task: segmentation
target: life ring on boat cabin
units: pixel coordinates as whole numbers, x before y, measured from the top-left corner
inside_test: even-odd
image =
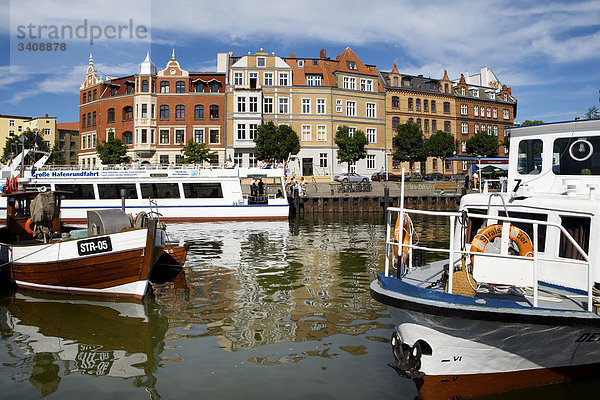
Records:
[[[470,251],[483,253],[488,243],[502,235],[502,224],[496,224],[485,227],[476,234],[471,244]],[[513,241],[518,247],[520,256],[533,257],[533,249],[531,240],[526,232],[515,226],[511,225],[509,229],[509,239]],[[471,263],[473,266],[473,256],[471,256]]]
[[[402,244],[406,246],[410,244],[410,219],[408,215],[404,214],[404,220],[401,228],[400,225],[400,216],[397,218],[394,231],[394,240],[396,243],[400,243],[400,234],[402,231]],[[402,247],[402,257],[401,261],[404,265],[405,260],[407,260],[409,249],[408,247]],[[394,257],[398,259],[399,250],[399,246],[394,246]]]
[[[28,233],[33,235],[34,231],[32,226],[34,225],[31,217],[26,221],[25,225],[25,229]]]

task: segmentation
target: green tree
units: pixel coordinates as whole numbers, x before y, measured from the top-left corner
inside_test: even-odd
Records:
[[[254,140],[256,144],[254,151],[255,155],[258,160],[267,160],[284,161],[291,155],[299,154],[300,146],[298,136],[294,130],[288,125],[281,125],[277,126],[272,122],[268,122],[257,127],[257,131]]]
[[[456,148],[455,140],[453,135],[447,132],[440,130],[432,134],[426,142],[427,146],[428,154],[433,157],[442,158],[442,169],[445,173],[444,167],[445,168],[444,161],[446,158],[451,157],[455,154]]]
[[[543,121],[539,120],[526,120],[519,126],[524,126],[536,125],[543,124]],[[520,125],[516,124],[516,126],[518,126]]]
[[[474,155],[485,157],[492,157],[498,155],[498,141],[497,137],[483,132],[480,132],[471,137],[466,143],[466,149],[467,153]]]
[[[96,146],[97,153],[102,163],[106,165],[115,164],[119,164],[123,162],[129,162],[130,158],[126,156],[127,150],[127,146],[118,139],[109,136],[108,140]]]
[[[200,164],[206,161],[212,160],[217,153],[212,151],[203,143],[196,143],[191,140],[189,140],[186,146],[183,147],[182,151],[184,155],[184,163],[191,164]]]
[[[56,140],[53,146],[51,151],[52,153],[50,157],[47,162],[48,164],[59,165],[64,165],[66,162],[61,151],[59,142],[60,141]]]
[[[397,132],[393,139],[394,150],[393,155],[393,159],[399,161],[408,161],[412,162],[425,161],[429,152],[425,143],[423,134],[418,124],[410,123],[401,124],[397,126],[396,131]]]
[[[365,147],[368,142],[365,133],[360,130],[356,130],[351,136],[348,126],[343,125],[338,127],[335,137],[335,142],[338,147],[337,156],[339,161],[348,163],[348,172],[350,172],[350,163],[355,162],[366,157],[367,153]]]
[[[25,144],[24,142],[25,149],[33,149],[44,152],[50,152],[49,145],[42,139],[42,135],[39,133],[36,140],[36,132],[27,128],[22,134],[25,138]],[[5,163],[11,158],[13,158],[22,152],[22,145],[19,139],[21,135],[16,136],[9,136],[6,140],[1,161]],[[39,160],[44,155],[40,154],[33,154],[30,156],[35,161]]]
[[[595,106],[591,107],[590,107],[585,115],[587,119],[591,119],[600,118],[600,110]]]

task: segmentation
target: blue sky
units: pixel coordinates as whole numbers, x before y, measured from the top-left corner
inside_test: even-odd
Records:
[[[66,0],[0,0],[0,114],[39,116],[46,114],[58,117],[59,122],[78,121],[78,92],[91,51],[97,68],[104,74],[118,76],[133,75],[149,50],[157,68],[162,69],[170,58],[173,47],[182,67],[191,71],[215,71],[216,53],[231,51],[237,56],[262,49],[282,56],[317,57],[323,47],[333,59],[348,45],[365,63],[374,64],[382,71],[389,71],[395,61],[400,72],[441,78],[445,68],[451,80],[466,72],[476,74],[483,65],[491,68],[502,83],[510,87],[518,102],[517,122],[534,119],[550,122],[569,120],[582,115],[592,106],[600,107],[600,1],[519,1],[509,0],[465,1],[404,1],[322,0],[318,4],[310,1],[236,0],[173,0],[169,1],[139,0],[72,1]],[[82,26],[84,19],[101,29],[130,23],[149,29],[147,37],[98,38],[92,45],[87,38],[66,41],[67,51],[38,52],[17,50],[17,45],[40,41],[29,37],[19,38],[18,25],[49,26]]]

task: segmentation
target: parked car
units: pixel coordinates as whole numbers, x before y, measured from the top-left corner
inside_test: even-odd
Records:
[[[343,173],[335,176],[334,179],[336,181],[345,183],[352,182],[368,182],[370,178],[354,173],[350,172],[352,173]]]
[[[441,180],[449,180],[450,178],[441,173],[436,172],[434,173],[425,174],[423,177],[423,179],[428,181]]]
[[[409,173],[407,178],[405,179],[408,181],[416,182],[420,182],[423,181],[423,177],[418,173]]]
[[[373,181],[401,181],[401,176],[400,174],[396,174],[389,172],[385,173],[379,172],[372,174],[371,179]],[[404,178],[407,180],[407,177]]]

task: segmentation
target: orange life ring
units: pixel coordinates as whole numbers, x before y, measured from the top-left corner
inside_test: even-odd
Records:
[[[25,229],[28,233],[33,235],[34,231],[32,227],[33,223],[32,218],[30,218],[26,221],[25,228]]]
[[[400,225],[400,216],[397,218],[394,231],[394,241],[398,243],[400,242],[400,233],[402,230],[402,244],[404,245],[402,248],[402,258],[401,260],[403,264],[408,257],[409,249],[407,246],[410,245],[410,219],[407,214],[404,214],[404,219],[401,230]],[[399,253],[399,246],[394,246],[394,257],[397,258]]]
[[[473,252],[479,252],[483,253],[488,243],[494,239],[501,236],[502,232],[502,224],[497,224],[485,227],[476,234],[471,244],[470,251]],[[531,240],[527,234],[516,226],[510,225],[509,237],[518,247],[520,256],[533,257],[533,249]],[[473,256],[471,256],[471,264],[473,264]]]

